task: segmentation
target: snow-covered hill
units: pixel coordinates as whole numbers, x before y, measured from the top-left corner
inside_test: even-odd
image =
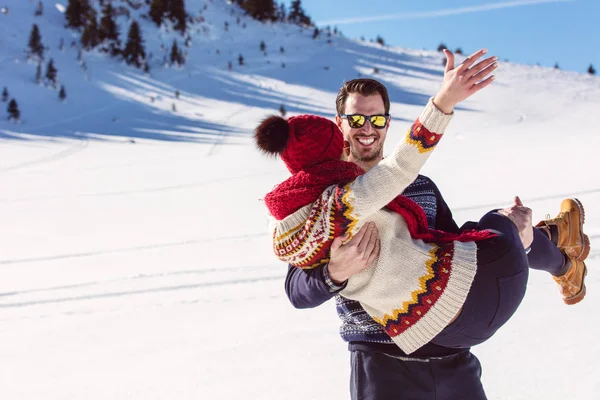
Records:
[[[182,70],[161,67],[163,52],[179,34],[159,29],[132,11],[141,26],[148,52],[153,52],[150,76],[100,53],[84,53],[88,78],[77,60],[78,49],[69,46],[78,34],[63,28],[65,0],[44,1],[44,16],[33,16],[37,1],[3,0],[10,13],[0,15],[0,88],[6,86],[21,108],[22,121],[19,125],[0,118],[0,397],[4,399],[182,399],[203,398],[226,399],[347,399],[349,370],[348,355],[337,333],[338,322],[331,302],[315,310],[295,311],[284,296],[283,284],[286,268],[271,253],[263,195],[288,174],[282,164],[256,153],[249,135],[260,119],[284,105],[290,114],[309,113],[333,116],[336,91],[344,80],[363,75],[378,78],[390,88],[393,121],[385,152],[389,152],[441,83],[442,63],[440,53],[378,46],[337,36],[312,40],[312,31],[291,25],[261,24],[246,17],[223,0],[186,0],[188,13],[206,20],[191,27],[187,62]],[[487,209],[508,205],[517,194],[534,210],[534,220],[557,212],[562,197],[577,196],[586,206],[586,228],[592,240],[586,301],[571,308],[563,305],[553,281],[544,274],[532,272],[527,296],[519,312],[493,339],[474,350],[483,363],[483,379],[490,399],[595,399],[600,388],[599,324],[593,319],[600,301],[600,255],[595,244],[600,238],[600,191],[596,150],[600,145],[595,122],[600,105],[600,78],[550,69],[501,63],[495,84],[460,106],[443,141],[422,172],[435,179],[459,223],[480,217]],[[27,62],[24,54],[32,24],[36,22],[69,96],[64,104],[58,101],[58,91],[34,84],[36,64]],[[123,38],[131,21],[123,16],[119,20]],[[267,56],[259,50],[260,41],[266,41]],[[244,55],[246,66],[237,65],[238,54]],[[62,37],[66,45],[63,53],[57,49]]]

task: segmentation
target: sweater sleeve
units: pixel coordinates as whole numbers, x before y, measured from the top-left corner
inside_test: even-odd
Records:
[[[346,215],[351,219],[357,221],[365,218],[381,209],[407,188],[417,177],[422,167],[441,138],[452,116],[442,113],[430,100],[420,116],[411,127],[404,139],[399,143],[390,157],[386,158],[366,173],[344,186],[339,186],[335,197],[341,201],[347,209]],[[356,233],[352,229],[351,234]]]
[[[296,308],[301,309],[317,307],[333,297],[340,291],[345,288],[345,284],[341,285],[337,285],[330,280],[327,271],[328,264],[324,264],[312,269],[302,269],[289,265],[285,283],[285,292],[291,304]]]

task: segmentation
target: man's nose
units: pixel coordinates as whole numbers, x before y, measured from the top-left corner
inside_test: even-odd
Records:
[[[369,134],[373,132],[374,130],[369,120],[367,120],[364,125],[362,131],[365,134]]]

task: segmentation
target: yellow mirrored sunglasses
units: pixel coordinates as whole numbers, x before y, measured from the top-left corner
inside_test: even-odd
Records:
[[[382,114],[374,115],[369,116],[361,114],[349,114],[351,115],[343,114],[338,115],[342,118],[346,118],[351,128],[359,128],[363,127],[367,120],[371,123],[372,127],[376,129],[382,129],[386,127],[388,119],[391,116]]]

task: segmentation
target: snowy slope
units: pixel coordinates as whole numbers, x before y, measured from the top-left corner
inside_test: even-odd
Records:
[[[186,1],[188,11],[208,21],[193,28],[188,62],[182,70],[160,68],[161,42],[169,46],[176,34],[158,31],[148,21],[140,20],[146,43],[156,62],[149,77],[101,54],[84,54],[90,76],[84,76],[55,2],[45,1],[44,17],[33,17],[36,1],[8,0],[10,15],[0,15],[0,82],[20,104],[23,120],[19,125],[0,120],[0,393],[2,399],[202,399],[348,399],[349,355],[337,334],[338,322],[332,302],[313,310],[293,310],[282,288],[286,268],[271,255],[263,195],[288,174],[281,162],[263,158],[255,151],[249,134],[258,121],[284,104],[290,113],[334,114],[335,93],[343,81],[360,75],[378,77],[390,87],[393,121],[386,150],[388,154],[441,82],[443,72],[439,53],[416,50],[383,48],[338,37],[311,40],[312,31],[286,25],[263,25],[242,17],[246,30],[236,24],[237,11],[223,1]],[[586,301],[571,308],[563,305],[553,281],[543,273],[532,272],[526,300],[513,319],[489,342],[473,350],[483,363],[483,380],[490,399],[597,399],[600,388],[599,326],[594,317],[600,301],[600,251],[600,190],[597,177],[600,164],[596,152],[600,143],[594,122],[600,105],[600,79],[581,74],[501,63],[496,83],[460,106],[445,138],[422,172],[434,178],[460,223],[477,218],[490,208],[508,205],[517,193],[534,211],[534,221],[557,212],[561,198],[576,195],[587,207],[586,228],[592,240]],[[69,95],[66,103],[58,103],[57,92],[34,84],[35,67],[22,57],[32,22],[36,21]],[[242,52],[248,65],[240,68],[235,61]],[[267,43],[267,57],[258,50],[261,39]],[[64,53],[57,51],[61,36],[67,44]],[[122,33],[130,22],[121,18]]]

